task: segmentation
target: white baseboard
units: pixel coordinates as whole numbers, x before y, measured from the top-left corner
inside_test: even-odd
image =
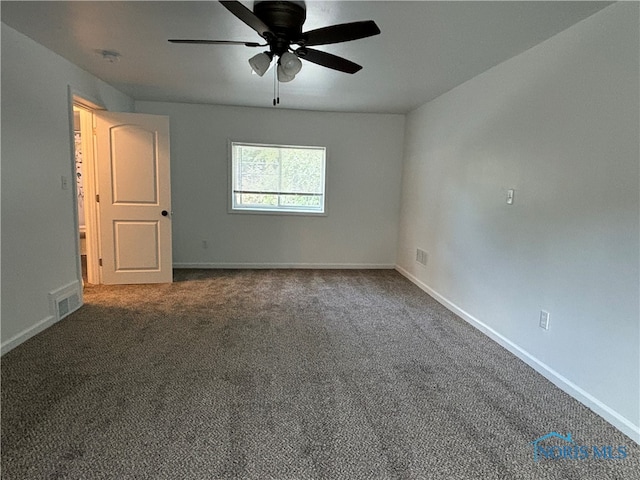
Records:
[[[374,264],[324,263],[218,263],[196,262],[178,262],[173,264],[173,268],[178,269],[184,268],[203,269],[394,269],[397,267],[393,264]]]
[[[640,445],[640,427],[605,404],[562,375],[498,332],[456,305],[456,304],[444,297],[403,268],[396,265],[396,270],[448,309],[453,312],[519,358],[562,390],[589,408],[634,441]]]
[[[0,355],[3,355],[19,345],[57,322],[56,318],[53,316],[49,316],[44,319],[31,326],[4,342],[0,346]]]

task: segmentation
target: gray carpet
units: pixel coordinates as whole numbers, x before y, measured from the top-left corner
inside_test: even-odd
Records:
[[[253,271],[177,270],[172,286],[98,286],[85,288],[85,307],[2,357],[2,479],[609,479],[640,479],[640,448],[581,404],[567,396],[519,360],[447,310],[394,271],[265,270]],[[626,459],[567,458],[533,460],[533,440],[552,431],[571,435],[577,446],[626,446]]]

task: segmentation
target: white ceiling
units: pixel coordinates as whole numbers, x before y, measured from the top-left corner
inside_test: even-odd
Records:
[[[281,108],[336,111],[404,113],[436,97],[497,64],[520,53],[602,9],[612,2],[508,1],[489,2],[383,1],[307,1],[307,18],[303,31],[334,24],[373,19],[383,32],[375,37],[315,48],[345,57],[364,66],[363,70],[352,76],[306,62],[295,80],[280,86]],[[2,21],[138,100],[170,101],[270,107],[273,96],[273,79],[270,73],[261,78],[251,73],[247,59],[262,50],[240,46],[169,44],[168,38],[193,38],[223,40],[261,41],[260,37],[217,2],[155,1],[93,2],[74,1],[59,2],[2,1],[1,7]],[[107,63],[98,52],[110,49],[121,54],[120,62]],[[251,9],[253,2],[242,2]]]

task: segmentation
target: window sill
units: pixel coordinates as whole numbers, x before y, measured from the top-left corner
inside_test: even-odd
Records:
[[[228,212],[230,214],[253,215],[267,215],[290,216],[298,216],[321,217],[326,217],[328,212],[312,212],[292,211],[280,210],[258,209],[229,209]]]

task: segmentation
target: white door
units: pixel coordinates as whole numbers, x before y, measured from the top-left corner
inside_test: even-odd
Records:
[[[172,265],[169,133],[169,117],[154,115],[105,112],[95,112],[96,124],[96,151],[98,167],[98,203],[100,234],[100,252],[102,267],[102,284],[171,283],[173,278]]]

